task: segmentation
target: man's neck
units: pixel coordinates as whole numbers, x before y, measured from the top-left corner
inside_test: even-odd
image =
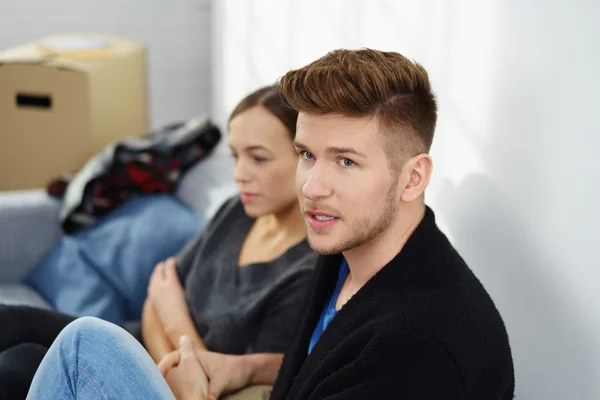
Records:
[[[383,232],[375,238],[354,249],[344,252],[343,254],[349,266],[350,272],[345,284],[354,291],[358,291],[363,286],[378,272],[390,262],[396,255],[400,253],[406,243],[414,231],[422,221],[425,211],[425,207],[423,203],[413,205],[405,212],[398,216],[397,220]]]

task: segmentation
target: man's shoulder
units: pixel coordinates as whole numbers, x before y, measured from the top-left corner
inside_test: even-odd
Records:
[[[503,320],[494,302],[482,283],[443,233],[437,229],[431,235],[429,250],[414,274],[413,279],[406,282],[404,296],[398,300],[404,304],[402,320],[403,327],[409,331],[418,333],[439,343],[451,358],[468,382],[475,378],[479,369],[486,376],[491,370],[512,375],[512,360],[507,331]]]
[[[473,306],[493,307],[493,303],[485,288],[461,255],[442,231],[437,227],[432,211],[428,208],[428,216],[423,223],[424,227],[414,234],[418,236],[417,244],[412,243],[410,247],[402,250],[410,252],[409,257],[397,257],[390,264],[390,279],[394,274],[396,279],[403,282],[405,291],[403,298],[421,298],[417,304],[413,304],[416,308],[432,306],[438,308],[464,308],[467,303]]]
[[[438,228],[430,232],[429,246],[420,264],[411,266],[412,272],[404,281],[404,292],[401,300],[404,305],[404,319],[408,327],[419,328],[425,333],[436,337],[445,336],[444,327],[449,331],[462,332],[466,335],[472,334],[473,329],[495,330],[499,332],[505,332],[505,327],[499,312],[488,292],[473,271],[443,233]]]

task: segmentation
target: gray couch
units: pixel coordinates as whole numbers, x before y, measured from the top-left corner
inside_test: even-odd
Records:
[[[29,191],[0,192],[0,304],[22,304],[50,308],[49,304],[35,291],[20,283],[37,263],[55,244],[62,234],[58,217],[60,202],[48,196],[43,188]],[[187,172],[178,189],[176,195],[203,217],[208,220],[224,200],[235,193],[235,187],[231,179],[231,166],[224,139],[211,155]]]

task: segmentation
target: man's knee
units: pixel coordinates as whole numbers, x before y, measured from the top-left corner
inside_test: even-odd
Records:
[[[59,336],[62,340],[69,340],[78,337],[84,337],[87,341],[100,339],[105,340],[104,338],[125,335],[125,330],[114,324],[95,317],[86,317],[88,316],[78,318],[66,326]]]

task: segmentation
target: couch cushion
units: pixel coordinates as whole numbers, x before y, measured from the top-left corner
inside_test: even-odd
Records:
[[[53,249],[40,261],[27,280],[57,311],[76,316],[95,316],[117,324],[127,320],[140,320],[143,305],[146,297],[149,278],[157,263],[177,254],[204,226],[203,219],[180,200],[171,195],[157,194],[132,198],[99,220],[97,224],[80,230],[72,235],[64,235]]]
[[[29,274],[34,266],[55,244],[61,236],[60,227],[58,221],[58,216],[60,205],[58,201],[49,197],[44,190],[28,190],[26,191],[0,192],[0,283],[18,283]]]
[[[50,305],[34,290],[29,286],[18,284],[0,284],[0,304],[19,305],[24,305],[48,309],[51,309]]]

